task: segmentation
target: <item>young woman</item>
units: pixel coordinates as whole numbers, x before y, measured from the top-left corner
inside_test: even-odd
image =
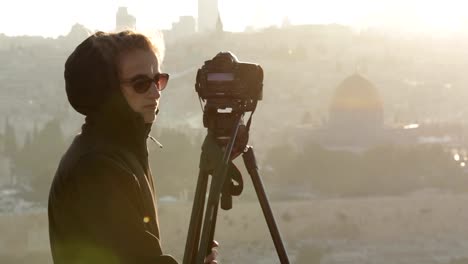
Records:
[[[49,231],[52,254],[55,264],[91,263],[141,264],[177,263],[171,256],[163,254],[160,240],[154,186],[148,159],[147,142],[152,123],[156,120],[161,94],[168,82],[169,75],[160,71],[164,49],[155,45],[146,36],[128,31],[113,34],[97,32],[82,42],[67,59],[65,66],[65,80],[67,97],[72,107],[86,117],[81,133],[76,137],[60,161],[49,195]],[[206,259],[207,263],[216,263],[216,249]]]

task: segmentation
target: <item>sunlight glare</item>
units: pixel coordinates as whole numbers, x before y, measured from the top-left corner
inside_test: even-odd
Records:
[[[456,0],[437,1],[433,0],[426,1],[420,0],[382,0],[378,1],[366,0],[347,1],[343,0],[331,0],[327,1],[307,0],[271,1],[265,0],[218,0],[219,10],[225,31],[239,32],[249,28],[259,29],[271,26],[281,26],[284,20],[288,20],[292,25],[309,24],[341,24],[350,26],[356,29],[374,28],[379,27],[404,32],[457,33],[468,30],[468,17],[464,14],[468,8],[468,1]],[[170,29],[173,22],[179,21],[179,16],[192,16],[197,17],[197,0],[176,0],[161,2],[150,0],[107,0],[97,1],[85,0],[74,2],[51,0],[36,1],[28,0],[11,1],[0,10],[0,32],[9,35],[36,35],[51,36],[66,35],[75,23],[79,23],[92,30],[113,30],[115,26],[115,14],[119,6],[127,6],[130,13],[137,17],[137,30]]]
[[[464,19],[466,16],[466,11],[468,8],[468,1],[452,0],[447,1],[419,1],[419,8],[418,15],[421,21],[422,25],[426,27],[431,30],[438,32],[454,32],[459,31],[463,29]]]

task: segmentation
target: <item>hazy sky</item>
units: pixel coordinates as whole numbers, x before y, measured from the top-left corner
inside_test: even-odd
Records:
[[[286,16],[294,24],[317,23],[339,23],[351,25],[356,27],[381,26],[409,31],[456,32],[468,29],[468,1],[459,0],[355,0],[219,0],[219,7],[226,31],[242,31],[247,25],[253,25],[258,27],[281,23]],[[197,16],[197,0],[59,0],[0,0],[0,32],[9,35],[39,35],[55,37],[59,35],[67,34],[73,24],[78,22],[93,30],[97,29],[106,31],[113,30],[115,26],[115,14],[119,6],[127,6],[130,13],[137,17],[137,26],[139,30],[167,29],[182,15],[190,15]]]

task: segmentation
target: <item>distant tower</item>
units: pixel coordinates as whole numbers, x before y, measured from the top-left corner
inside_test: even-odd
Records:
[[[119,7],[116,16],[116,31],[119,32],[125,30],[136,30],[136,18],[128,13],[127,7]]]
[[[221,34],[223,31],[224,33],[223,24],[221,18],[219,14],[219,11],[218,13],[218,17],[216,25],[216,33]]]
[[[291,26],[291,21],[289,17],[287,15],[285,18],[284,16],[281,27],[283,28],[287,28]]]
[[[217,25],[220,18],[218,6],[218,0],[198,0],[198,32],[206,33],[207,32],[213,32],[217,30]]]

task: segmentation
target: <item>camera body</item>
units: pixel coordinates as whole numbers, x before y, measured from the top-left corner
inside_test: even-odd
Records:
[[[200,97],[209,103],[211,102],[225,102],[222,104],[229,104],[229,102],[235,104],[241,101],[257,101],[262,99],[263,91],[263,70],[260,65],[252,63],[242,62],[238,61],[235,55],[230,52],[220,52],[211,60],[205,61],[204,65],[198,70],[196,80],[195,89]]]

